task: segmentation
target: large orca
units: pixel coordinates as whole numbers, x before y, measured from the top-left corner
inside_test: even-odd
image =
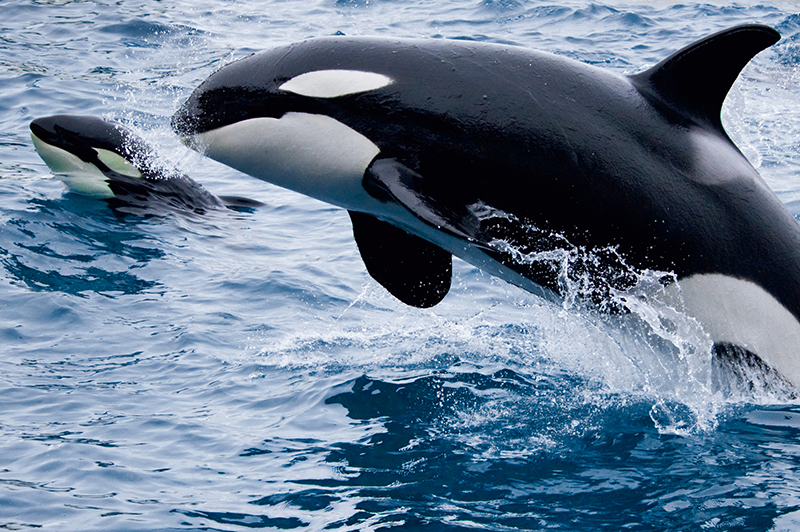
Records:
[[[118,123],[91,116],[71,115],[56,115],[34,119],[29,126],[34,147],[51,170],[76,194],[107,200],[115,207],[125,207],[127,212],[132,207],[143,212],[156,212],[166,206],[178,210],[200,213],[225,207],[235,208],[256,206],[259,202],[233,197],[216,197],[192,179],[161,163],[152,147],[130,130]]]
[[[422,307],[434,305],[449,291],[452,254],[545,297],[563,297],[571,280],[586,285],[587,300],[605,301],[610,293],[631,287],[639,270],[673,272],[664,278],[666,297],[700,322],[720,353],[755,355],[798,386],[800,379],[800,226],[724,132],[720,117],[723,100],[743,67],[759,52],[780,40],[778,32],[763,25],[744,25],[722,31],[687,46],[640,74],[620,75],[562,57],[518,47],[461,41],[333,37],[309,40],[246,57],[221,68],[198,87],[173,117],[173,126],[191,147],[246,173],[349,210],[356,241],[369,273],[403,302]],[[580,258],[564,273],[564,254]]]

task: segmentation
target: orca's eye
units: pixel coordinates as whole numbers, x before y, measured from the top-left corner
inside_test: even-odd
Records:
[[[320,70],[305,73],[294,77],[278,87],[282,90],[304,96],[322,98],[332,98],[375,90],[387,86],[393,82],[392,78],[379,73],[350,70]]]

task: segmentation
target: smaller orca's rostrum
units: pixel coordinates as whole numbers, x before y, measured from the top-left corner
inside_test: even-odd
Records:
[[[168,208],[176,210],[203,213],[211,209],[247,207],[257,206],[258,202],[236,197],[218,197],[208,192],[198,183],[174,169],[166,167],[158,160],[153,149],[142,139],[120,124],[92,116],[68,115],[56,115],[35,119],[30,125],[32,141],[36,150],[48,166],[67,186],[70,191],[80,195],[107,200],[114,206],[139,208],[149,213]]]
[[[631,287],[639,270],[672,272],[664,292],[700,323],[720,351],[756,356],[797,386],[800,381],[800,226],[725,133],[720,118],[723,100],[742,69],[756,54],[780,40],[777,31],[763,25],[743,25],[713,34],[682,49],[641,73],[624,76],[562,57],[519,47],[441,39],[421,40],[335,37],[308,40],[247,57],[221,68],[198,87],[173,117],[173,126],[187,144],[210,157],[259,178],[349,210],[355,238],[369,273],[403,302],[422,307],[436,305],[450,289],[451,254],[544,297],[564,297],[565,288],[559,263],[517,260],[519,254],[544,256],[572,249],[587,250],[587,259],[577,266],[578,275],[592,280],[589,299],[600,300]]]

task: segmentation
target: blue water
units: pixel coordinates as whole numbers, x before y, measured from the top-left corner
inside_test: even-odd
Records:
[[[649,306],[630,318],[597,316],[569,298],[563,305],[546,303],[456,260],[453,291],[433,310],[408,309],[388,295],[363,269],[345,212],[240,174],[185,150],[170,132],[169,117],[194,88],[220,65],[255,51],[301,39],[335,34],[470,39],[540,48],[620,72],[635,72],[697,38],[740,22],[763,22],[779,29],[785,39],[750,63],[728,98],[723,118],[732,137],[793,212],[800,215],[800,44],[800,19],[792,2],[619,3],[496,1],[339,0],[249,2],[232,0],[4,1],[0,4],[0,377],[0,530],[307,530],[667,530],[786,531],[800,529],[800,407],[792,390],[755,374],[752,388],[714,368],[703,334],[686,318]],[[120,215],[103,203],[69,194],[33,151],[27,127],[32,118],[57,113],[96,114],[124,122],[159,148],[160,155],[218,194],[246,196],[266,203],[262,208],[239,213]],[[652,320],[650,335],[630,320]]]

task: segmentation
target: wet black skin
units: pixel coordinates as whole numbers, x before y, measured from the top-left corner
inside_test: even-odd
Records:
[[[800,318],[800,228],[795,220],[725,134],[719,118],[722,102],[741,69],[753,56],[779,39],[777,31],[751,24],[718,33],[681,50],[649,70],[633,76],[621,76],[565,58],[521,48],[462,41],[377,39],[337,37],[311,40],[260,53],[227,65],[205,81],[172,118],[177,133],[187,136],[254,117],[279,117],[290,111],[321,114],[335,118],[374,142],[382,150],[375,161],[395,161],[412,175],[408,182],[421,197],[435,198],[436,209],[451,213],[451,228],[478,244],[499,236],[529,251],[567,247],[617,251],[585,267],[600,276],[618,276],[608,282],[625,286],[631,279],[624,267],[675,272],[678,278],[704,273],[718,273],[756,282]],[[347,69],[381,73],[395,80],[391,85],[372,91],[333,98],[310,98],[279,90],[280,85],[301,73],[327,69]],[[733,148],[724,165],[702,164],[694,141],[699,132]],[[516,220],[482,220],[480,229],[470,229],[460,211],[478,201],[515,216]],[[559,290],[556,274],[551,270],[516,268],[538,284]],[[371,174],[374,164],[365,174],[365,186],[380,198],[381,176]],[[508,265],[511,260],[489,250]],[[395,201],[390,191],[381,199]]]

